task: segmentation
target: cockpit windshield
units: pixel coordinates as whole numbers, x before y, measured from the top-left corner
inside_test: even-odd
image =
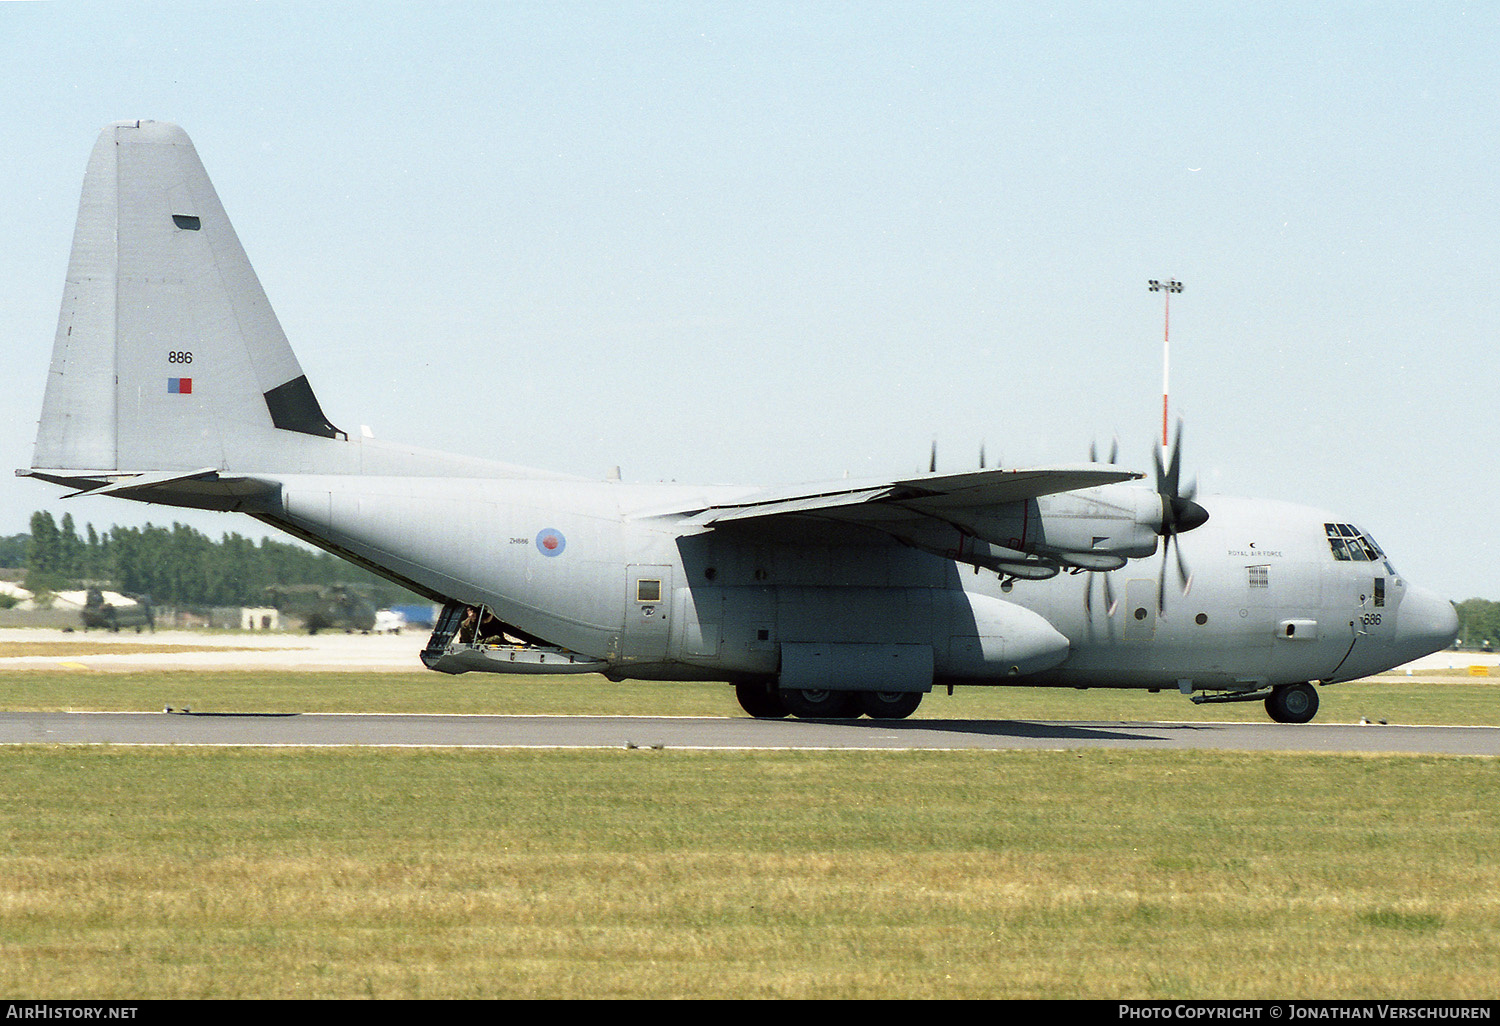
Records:
[[[1384,562],[1386,570],[1394,575],[1395,571],[1389,564],[1383,551],[1369,534],[1363,532],[1353,525],[1341,523],[1325,523],[1325,530],[1332,553],[1336,560],[1351,562]]]
[[[1377,561],[1383,558],[1383,553],[1369,536],[1365,535],[1352,525],[1328,523],[1325,528],[1331,550],[1336,560],[1358,562]]]

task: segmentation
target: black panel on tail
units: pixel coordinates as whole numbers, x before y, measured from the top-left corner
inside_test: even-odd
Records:
[[[326,419],[305,375],[302,375],[264,393],[264,398],[275,427],[328,438],[347,437]]]

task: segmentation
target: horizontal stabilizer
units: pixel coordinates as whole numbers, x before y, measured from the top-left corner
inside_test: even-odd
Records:
[[[217,480],[217,469],[210,467],[185,474],[172,471],[129,475],[112,475],[99,484],[82,487],[78,491],[62,497],[69,498],[81,495],[118,495],[139,490],[148,490],[188,481]]]
[[[35,469],[17,472],[18,476],[29,476],[74,488],[65,498],[103,495],[205,509],[227,510],[243,508],[248,500],[271,495],[280,489],[279,483],[250,476],[226,475],[213,468],[203,468],[186,473],[171,471],[131,474],[108,472],[82,472],[59,469]]]

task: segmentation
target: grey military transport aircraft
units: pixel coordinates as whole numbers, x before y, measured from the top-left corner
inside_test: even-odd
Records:
[[[1180,484],[1181,431],[1166,460],[1157,454],[1154,485],[1108,461],[1027,469],[990,469],[776,488],[642,484],[580,478],[376,441],[337,429],[322,411],[187,135],[174,124],[126,121],[105,128],[89,158],[32,468],[17,472],[89,494],[245,514],[379,573],[445,607],[421,660],[439,672],[601,673],[612,679],[728,681],[754,717],[907,717],[934,687],[1005,685],[1173,689],[1197,702],[1262,701],[1273,720],[1304,723],[1316,714],[1319,685],[1367,676],[1448,646],[1458,627],[1452,604],[1408,582],[1354,518],[1275,502],[1195,494]]]

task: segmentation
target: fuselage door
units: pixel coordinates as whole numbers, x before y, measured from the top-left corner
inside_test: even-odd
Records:
[[[672,567],[668,565],[631,564],[627,569],[627,589],[625,619],[620,648],[620,662],[648,663],[662,661],[666,657],[671,626]]]

